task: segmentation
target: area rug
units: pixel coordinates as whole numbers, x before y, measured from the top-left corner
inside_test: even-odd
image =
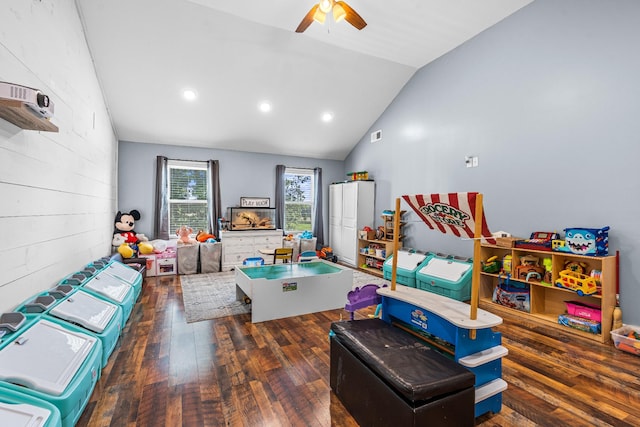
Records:
[[[186,322],[190,323],[222,317],[250,313],[252,305],[236,300],[235,277],[235,271],[226,272],[186,275],[180,275]],[[354,270],[353,287],[359,287],[367,284],[390,285],[389,281],[381,278],[358,270]]]

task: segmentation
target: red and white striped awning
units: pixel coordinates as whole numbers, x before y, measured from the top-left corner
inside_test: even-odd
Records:
[[[483,210],[481,221],[482,221],[482,229],[481,236],[475,236],[474,232],[476,220],[476,200],[477,192],[463,192],[461,193],[435,194],[425,195],[403,195],[402,197],[423,221],[432,229],[437,229],[445,234],[452,234],[458,237],[478,238],[483,237],[489,244],[495,244],[495,240],[488,228]]]

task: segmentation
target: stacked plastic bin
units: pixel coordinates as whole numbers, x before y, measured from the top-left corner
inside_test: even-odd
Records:
[[[81,328],[66,322],[36,314],[25,314],[16,312],[0,315],[0,331],[3,335],[0,341],[0,396],[6,399],[10,395],[14,402],[25,403],[43,401],[55,407],[59,413],[60,425],[66,427],[75,425],[86,405],[100,375],[103,350],[101,341]],[[11,412],[11,417],[29,417],[29,414]],[[49,410],[55,426],[56,412]],[[10,406],[8,410],[16,409]]]
[[[408,250],[397,250],[398,257],[396,273],[396,283],[415,288],[416,286],[416,273],[429,254]],[[383,265],[383,274],[385,279],[391,280],[392,276],[393,255],[390,255],[385,261]]]
[[[416,273],[416,284],[417,288],[430,292],[449,297],[461,301],[466,301],[470,299],[471,291],[473,263],[471,259],[467,258],[463,258],[440,254],[430,254],[422,263]]]
[[[31,297],[10,312],[0,315],[0,425],[74,426],[80,417],[101,374],[101,370],[106,364],[116,345],[122,330],[142,289],[142,275],[135,269],[109,258],[102,258],[91,263],[82,270],[65,277],[54,287]]]
[[[62,425],[60,412],[55,406],[50,403],[40,399],[10,390],[0,388],[0,419],[5,426],[12,426],[57,427]]]

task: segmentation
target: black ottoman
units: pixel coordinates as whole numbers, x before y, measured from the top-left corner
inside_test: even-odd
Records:
[[[475,375],[467,369],[432,349],[418,338],[379,319],[367,319],[333,323],[330,345],[330,386],[346,408],[361,426],[474,426]]]

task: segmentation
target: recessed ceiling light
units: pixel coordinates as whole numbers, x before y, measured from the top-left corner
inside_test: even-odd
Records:
[[[328,122],[332,121],[334,116],[333,115],[331,112],[324,112],[322,116],[322,121],[327,122]]]
[[[259,104],[259,110],[265,113],[271,111],[272,107],[272,106],[269,102],[265,101]]]
[[[194,90],[190,89],[186,89],[183,91],[183,95],[186,100],[192,101],[196,99],[197,98],[197,94]]]

